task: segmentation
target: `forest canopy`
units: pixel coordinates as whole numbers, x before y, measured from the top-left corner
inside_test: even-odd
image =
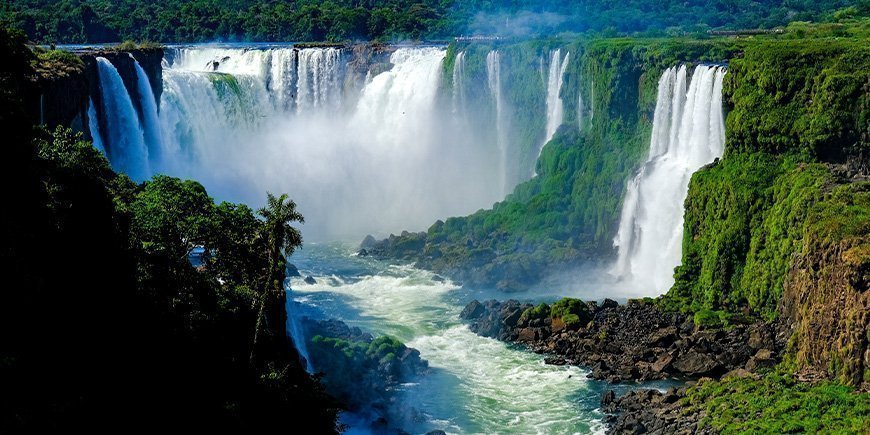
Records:
[[[0,5],[0,12],[6,24],[23,29],[33,41],[41,43],[95,43],[127,40],[175,42],[232,41],[257,41],[434,40],[464,35],[532,36],[587,32],[610,34],[703,32],[710,29],[770,28],[794,21],[821,21],[830,19],[836,10],[865,15],[870,6],[870,0],[629,0],[617,2],[606,0],[583,0],[572,2],[549,0],[522,1],[510,0],[293,0],[157,0],[149,2],[130,0],[11,0]]]

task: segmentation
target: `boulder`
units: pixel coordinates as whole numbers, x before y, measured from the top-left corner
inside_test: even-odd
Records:
[[[473,320],[478,318],[482,316],[486,310],[483,304],[476,300],[474,300],[465,306],[459,317],[464,320]]]
[[[612,309],[618,307],[619,304],[615,301],[611,299],[607,298],[605,298],[601,305],[601,309]]]
[[[360,245],[360,249],[363,250],[370,250],[376,246],[377,244],[377,240],[371,235],[367,235],[361,243]]]
[[[672,363],[672,367],[681,373],[687,376],[696,377],[711,374],[720,368],[720,363],[707,354],[692,349],[682,354]]]
[[[298,269],[295,265],[291,263],[287,263],[285,267],[285,275],[288,277],[300,277],[301,275]]]
[[[317,283],[317,282],[312,276],[309,276],[305,277],[304,281],[306,284],[313,285]]]

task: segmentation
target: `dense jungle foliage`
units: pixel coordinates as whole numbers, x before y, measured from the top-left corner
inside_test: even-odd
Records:
[[[104,157],[80,135],[64,127],[34,130],[23,103],[36,97],[34,83],[41,58],[24,46],[24,33],[2,29],[0,35],[0,125],[5,133],[2,185],[9,213],[2,213],[2,272],[6,282],[0,294],[0,323],[4,342],[0,354],[0,432],[37,432],[78,429],[94,432],[116,432],[135,422],[137,430],[241,431],[272,430],[285,426],[288,418],[297,419],[324,433],[335,431],[337,406],[305,372],[284,330],[284,292],[275,275],[283,276],[283,255],[278,262],[273,254],[302,242],[292,235],[293,203],[280,196],[258,215],[246,206],[214,202],[199,183],[160,176],[139,185],[113,171]],[[201,264],[194,268],[187,256],[196,246],[206,247]]]
[[[163,0],[148,2],[129,0],[13,0],[0,6],[7,25],[13,25],[25,30],[32,40],[43,43],[80,43],[113,42],[129,39],[169,42],[224,41],[314,41],[436,39],[471,34],[492,34],[504,36],[527,36],[554,35],[564,32],[603,32],[607,34],[644,32],[678,34],[685,31],[697,33],[713,28],[768,28],[794,21],[818,21],[831,18],[835,9],[848,7],[867,9],[868,0],[715,0],[667,1],[635,0],[619,2],[592,0],[569,2],[538,0],[532,2],[463,0],[333,0],[324,2],[308,0],[281,1],[261,0]]]

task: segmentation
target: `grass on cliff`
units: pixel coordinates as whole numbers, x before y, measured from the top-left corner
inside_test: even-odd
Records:
[[[799,382],[789,375],[769,374],[760,379],[742,378],[729,378],[718,381],[703,381],[689,390],[685,403],[691,412],[704,411],[706,415],[700,424],[723,434],[745,433],[866,433],[870,424],[870,393],[856,393],[852,388],[833,383],[820,383],[815,385]]]

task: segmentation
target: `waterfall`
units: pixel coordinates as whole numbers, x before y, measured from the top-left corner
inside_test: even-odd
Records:
[[[577,115],[578,131],[583,132],[583,103],[582,92],[578,90],[578,103],[576,111]]]
[[[639,290],[655,290],[656,294],[665,293],[673,283],[673,270],[680,262],[683,231],[683,206],[691,175],[704,165],[722,156],[724,149],[724,124],[722,106],[722,83],[726,70],[721,66],[696,66],[686,91],[687,71],[685,66],[670,68],[664,72],[659,81],[657,99],[648,158],[634,178],[628,184],[617,234],[613,244],[618,248],[618,257],[612,271],[615,275],[632,281]]]
[[[300,357],[305,363],[307,373],[314,373],[314,369],[307,349],[307,345],[305,335],[299,318],[300,314],[297,306],[300,304],[292,299],[292,291],[288,282],[285,286],[285,290],[287,294],[285,308],[287,316],[286,327]]]
[[[501,78],[501,69],[500,54],[496,49],[488,53],[486,59],[486,66],[488,87],[494,100],[495,109],[496,141],[499,152],[499,166],[501,169],[501,189],[503,195],[507,190],[507,139],[504,126],[503,105]]]
[[[296,105],[297,83],[297,51],[292,49],[273,49],[270,60],[269,87],[270,93],[275,102],[276,109],[282,111],[289,111]]]
[[[87,113],[88,119],[88,125],[90,134],[91,134],[93,146],[104,155],[106,155],[106,151],[103,144],[99,129],[99,123],[97,117],[96,109],[92,98],[89,98],[89,104]]]
[[[562,124],[564,108],[560,93],[564,80],[564,75],[567,68],[570,55],[570,52],[566,53],[564,60],[561,56],[561,50],[557,49],[551,53],[551,58],[547,86],[547,97],[546,102],[547,110],[546,137],[544,142],[538,150],[538,156],[544,144],[551,140],[555,134],[558,127]]]
[[[454,65],[452,73],[452,91],[453,113],[457,115],[466,113],[465,92],[464,86],[465,52],[461,51],[457,53],[454,61]]]
[[[340,95],[342,73],[341,50],[334,48],[319,49],[314,47],[299,51],[298,60],[298,73],[296,103],[297,111],[302,112],[310,108],[329,107],[337,107]]]
[[[151,167],[155,167],[160,158],[159,154],[162,148],[162,136],[156,101],[147,75],[139,63],[131,54],[130,56],[133,60],[137,76],[137,87],[140,100],[142,114],[141,119],[141,124],[143,128],[145,142],[148,150],[149,160]]]
[[[106,130],[104,138],[104,145],[113,167],[128,174],[134,180],[141,181],[150,176],[148,153],[145,143],[144,134],[129,94],[118,71],[106,58],[97,57],[98,72]]]

